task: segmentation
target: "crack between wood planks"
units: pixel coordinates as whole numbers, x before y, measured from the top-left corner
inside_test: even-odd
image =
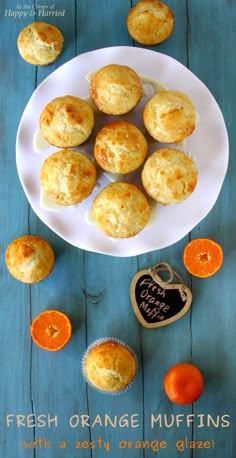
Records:
[[[86,349],[88,346],[88,335],[87,331],[88,327],[88,315],[87,311],[88,307],[88,295],[84,294],[85,300],[85,315],[84,319],[85,323],[85,343]],[[85,251],[83,254],[83,286],[82,291],[86,291],[85,272]],[[87,408],[89,419],[90,417],[89,399],[88,390],[88,385],[86,382],[86,389],[85,387],[86,393],[86,398]],[[91,428],[89,425],[89,438],[90,444],[92,441],[92,437]],[[93,451],[94,450],[90,449],[90,454],[91,458],[93,457]]]
[[[193,330],[192,321],[192,306],[190,309],[190,360],[192,364],[193,362],[193,337],[192,328]],[[193,441],[195,436],[195,434],[194,425],[192,422],[191,429],[191,435]],[[192,277],[189,273],[189,278],[190,290],[192,291],[193,284]],[[191,454],[190,458],[194,458],[194,451],[195,450],[191,449],[190,454]],[[192,406],[191,413],[194,414],[194,406],[192,403]],[[189,243],[191,240],[191,234],[189,234],[188,239]]]
[[[75,0],[74,7],[74,20],[75,36],[75,56],[77,56],[77,0]]]
[[[190,24],[189,9],[189,2],[190,1],[186,0],[186,34],[186,54],[187,66],[189,69],[189,38],[191,30]]]
[[[35,409],[33,397],[33,388],[32,390],[33,384],[33,363],[32,365],[33,359],[33,349],[32,338],[30,341],[30,395],[31,411],[34,416],[33,418],[35,418]],[[32,287],[30,284],[29,289],[29,311],[30,325],[32,321]],[[32,429],[33,431],[33,440],[36,441],[36,426],[34,425]],[[34,448],[33,451],[33,457],[36,458],[37,454],[36,452],[36,448]]]
[[[142,327],[140,323],[139,324],[139,331],[140,351],[140,368],[142,368],[142,407],[142,413],[143,419],[142,423],[143,437],[145,441],[145,407],[144,409],[145,404],[144,400],[145,400],[144,380],[143,361],[143,356],[142,337]],[[139,259],[137,256],[137,271],[141,270],[140,269]],[[146,450],[144,448],[143,450],[143,457],[145,458],[146,454]]]

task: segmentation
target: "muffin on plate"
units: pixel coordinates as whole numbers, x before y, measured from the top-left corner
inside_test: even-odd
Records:
[[[136,72],[128,66],[115,64],[110,64],[99,69],[93,76],[90,82],[90,97],[92,101],[101,112],[111,115],[122,115],[129,112],[136,107],[142,96],[142,83],[140,78]]]
[[[93,201],[92,212],[93,219],[98,228],[108,236],[116,238],[126,238],[134,236],[140,232],[146,225],[150,216],[150,205],[146,197],[136,185],[126,182],[119,181],[111,183],[101,190],[100,192]]]
[[[60,55],[62,51],[64,42],[64,38],[60,30],[54,25],[44,22],[39,21],[28,24],[25,28],[23,28],[18,36],[17,43],[18,49],[21,56],[25,61],[29,63],[34,65],[45,66],[53,64],[57,60]]]
[[[40,182],[45,196],[51,201],[60,205],[65,206],[74,205],[80,203],[90,195],[96,183],[96,169],[93,162],[84,154],[78,151],[68,150],[60,150],[50,155],[43,163],[40,172]]]
[[[82,361],[82,371],[87,382],[94,388],[107,394],[119,394],[127,390],[131,385],[135,377],[137,369],[137,360],[135,354],[131,349],[118,339],[114,338],[102,338],[104,339],[99,339],[87,348]]]
[[[40,121],[40,128],[44,137],[48,143],[59,148],[69,148],[78,146],[86,141],[91,134],[94,126],[94,113],[92,108],[84,99],[69,95],[58,97],[50,101],[44,108],[41,113],[39,123]]]
[[[134,171],[143,163],[146,157],[148,148],[147,141],[140,129],[130,122],[122,121],[114,121],[107,124],[101,128],[96,137],[94,145],[94,156],[96,161],[100,166],[103,169],[112,173],[122,174],[126,174]]]
[[[55,258],[53,250],[47,241],[38,236],[30,235],[24,235],[12,241],[7,248],[5,254],[5,259],[6,265],[11,275],[16,279],[24,283],[32,284],[40,281],[49,275],[53,268]]]
[[[146,128],[150,135],[156,140],[163,143],[175,143],[183,140],[190,135],[191,135],[195,128],[196,122],[196,112],[193,103],[187,95],[177,91],[169,90],[161,91],[153,95],[147,102],[143,111],[143,121]]]
[[[158,202],[163,205],[174,204],[181,202],[191,195],[195,188],[197,183],[197,170],[195,165],[191,158],[181,151],[174,149],[163,148],[152,153],[147,160],[143,168],[141,176],[143,185],[148,195]]]
[[[160,43],[167,39],[172,33],[174,26],[174,17],[170,8],[162,2],[154,0],[140,0],[129,12],[127,16],[127,28],[129,33],[134,40],[144,45],[155,45]]]

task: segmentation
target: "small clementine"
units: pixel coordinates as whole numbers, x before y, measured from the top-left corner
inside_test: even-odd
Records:
[[[201,395],[203,391],[204,387],[204,383],[203,378],[201,373],[197,367],[189,363],[180,363],[171,367],[166,374],[164,378],[164,389],[167,396],[172,402],[183,405],[192,403],[196,401]]]
[[[205,278],[210,276],[216,273],[220,268],[222,264],[223,260],[223,251],[220,245],[214,241],[206,238],[197,238],[199,239],[194,239],[187,244],[184,250],[183,257],[183,262],[185,266],[189,273],[193,275],[198,277]]]
[[[57,351],[63,348],[67,344],[71,337],[72,332],[72,328],[71,323],[68,317],[63,313],[56,310],[47,310],[34,317],[36,318],[32,321],[30,330],[32,339],[38,346],[46,350],[51,351]]]

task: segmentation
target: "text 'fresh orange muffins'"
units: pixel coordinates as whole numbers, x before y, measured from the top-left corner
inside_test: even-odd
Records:
[[[143,185],[148,195],[158,202],[163,205],[174,204],[181,202],[191,195],[195,188],[197,183],[197,170],[195,165],[189,156],[178,150],[165,148],[156,151],[149,156],[143,168],[141,176]]]
[[[49,275],[53,268],[54,264],[54,253],[49,243],[40,237],[31,235],[25,235],[13,240],[7,248],[5,255],[6,266],[13,277],[22,282],[32,284],[40,281]]]
[[[153,95],[147,102],[143,111],[143,121],[146,128],[150,135],[157,141],[165,143],[173,143],[181,141],[190,135],[194,131],[196,123],[196,113],[192,102],[188,96],[180,92],[167,90],[168,91],[161,91]]]
[[[21,56],[25,61],[31,64],[36,65],[44,66],[49,65],[56,61],[62,51],[64,40],[63,36],[59,29],[54,25],[39,21],[37,21],[27,25],[24,29],[22,29],[18,37],[17,42],[18,49]]]
[[[44,108],[40,116],[40,127],[43,134],[48,143],[59,148],[66,148],[75,147],[85,142],[91,134],[94,126],[94,112],[90,105],[84,100],[73,96],[68,95],[56,98],[49,102]]]
[[[119,238],[126,238],[134,236],[142,230],[146,225],[150,216],[150,205],[146,197],[136,185],[129,183],[120,181],[111,183],[104,188],[100,192],[94,199],[92,209],[92,215],[95,223],[100,230],[110,237]]]
[[[96,183],[96,169],[92,161],[84,154],[78,151],[68,150],[61,150],[50,155],[44,162],[40,171],[40,182],[45,196],[51,201],[60,205],[68,206],[80,203],[90,195]]]
[[[163,3],[155,0],[140,0],[129,12],[127,18],[127,26],[129,33],[134,40],[144,45],[154,45],[162,42],[168,38],[172,32],[174,27],[174,17],[170,8]]]
[[[106,338],[104,339],[100,339],[90,346],[83,357],[82,366],[83,373],[89,384],[98,390],[108,394],[116,394],[126,391],[131,385],[137,372],[137,360],[132,350],[116,338]]]
[[[142,164],[146,157],[148,145],[146,139],[142,133],[134,124],[123,121],[114,121],[105,125],[97,134],[94,145],[94,157],[101,168],[112,173],[125,174],[129,173],[137,169]]]
[[[99,69],[93,76],[90,83],[90,97],[99,110],[106,114],[113,115],[121,115],[129,112],[136,107],[142,96],[142,85],[141,80],[136,72],[128,66],[115,64],[110,64]]]

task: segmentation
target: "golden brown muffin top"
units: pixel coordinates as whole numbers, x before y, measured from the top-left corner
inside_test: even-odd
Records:
[[[99,110],[107,114],[114,115],[121,115],[130,112],[138,103],[142,96],[142,85],[141,80],[135,71],[128,66],[115,64],[110,64],[99,69],[93,76],[90,83],[90,97]]]
[[[136,361],[134,356],[131,351],[122,344],[120,344],[114,341],[107,341],[94,346],[88,353],[85,358],[84,367],[85,374],[89,382],[98,389],[109,392],[116,392],[124,389],[133,381],[136,371]]]
[[[31,64],[38,65],[47,65],[53,63],[57,59],[61,52],[63,47],[64,42],[64,38],[62,34],[59,29],[55,26],[51,24],[39,21],[27,25],[24,29],[23,28],[18,36],[17,43],[18,49],[21,56],[25,61]]]
[[[50,155],[44,162],[40,171],[40,182],[44,193],[49,200],[55,203],[66,206],[76,204],[81,202],[90,195],[96,183],[96,169],[92,161],[84,154],[78,151],[68,150],[61,150]]]
[[[142,179],[143,185],[147,193],[156,201],[164,205],[175,204],[184,200],[191,195],[197,185],[197,170],[195,165],[191,158],[184,153],[175,149],[163,148],[152,153],[147,160],[142,171]]]
[[[129,12],[127,18],[127,26],[129,33],[134,40],[144,45],[154,45],[162,42],[169,37],[173,30],[174,26],[174,17],[170,8],[162,2],[154,0],[140,0]]]
[[[112,173],[123,174],[129,173],[137,169],[144,162],[147,152],[147,142],[143,134],[140,129],[130,122],[122,121],[112,121],[101,128],[96,137],[94,145],[94,157],[101,168]]]
[[[42,280],[49,275],[53,268],[54,262],[54,253],[49,243],[40,237],[31,235],[24,235],[12,241],[7,248],[5,255],[6,266],[13,277],[25,283],[35,283]]]
[[[150,206],[148,200],[139,188],[135,185],[130,183],[119,181],[111,183],[104,188],[100,192],[95,198],[93,202],[92,211],[93,218],[95,223],[102,232],[111,237],[118,238],[126,238],[134,236],[142,230],[146,225],[150,216]]]
[[[182,141],[194,131],[196,123],[196,113],[192,102],[188,96],[178,91],[170,90],[165,91],[161,91],[153,95],[147,102],[143,111],[143,121],[145,126],[149,133],[154,139],[164,143],[173,143]]]
[[[59,148],[68,148],[78,146],[87,140],[91,134],[94,126],[94,112],[90,105],[84,100],[74,96],[67,95],[65,96],[58,97],[49,102],[44,108],[40,116],[40,127],[44,137],[50,144],[58,147]]]

